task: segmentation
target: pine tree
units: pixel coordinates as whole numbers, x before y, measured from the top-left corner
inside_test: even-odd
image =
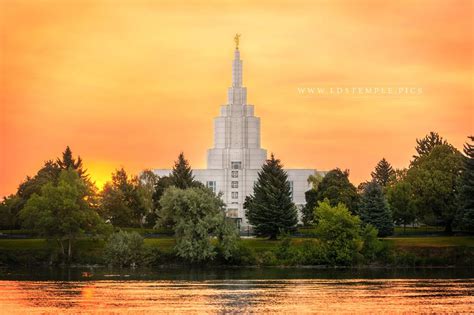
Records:
[[[461,214],[460,223],[462,229],[469,231],[474,231],[474,144],[466,143],[464,146],[464,152],[466,156],[464,160],[464,167],[461,179],[460,196]],[[467,137],[472,141],[474,141],[474,136]]]
[[[287,174],[283,169],[279,159],[275,159],[273,153],[262,167],[262,169],[258,174],[258,178],[257,182],[254,186],[254,194],[246,197],[244,207],[246,210],[246,216],[250,224],[254,226],[255,233],[259,236],[267,236],[274,240],[281,233],[290,232],[295,229],[297,222],[297,210],[295,205],[292,200],[290,185]]]
[[[391,179],[395,174],[395,172],[389,162],[384,158],[383,159],[379,161],[375,168],[374,172],[371,173],[372,179],[377,182],[377,183],[383,187],[386,187],[389,183]]]
[[[431,131],[431,132],[422,139],[416,139],[417,145],[415,148],[418,154],[413,156],[415,162],[419,157],[425,156],[429,154],[435,146],[440,145],[448,145],[448,142],[436,132]]]
[[[382,188],[377,182],[373,181],[366,185],[366,186],[359,205],[360,216],[363,222],[375,226],[379,232],[379,236],[387,236],[393,234],[393,224],[392,215],[383,193]]]
[[[72,169],[76,171],[79,175],[79,176],[83,178],[87,177],[86,172],[83,168],[82,160],[80,156],[77,157],[77,160],[73,158],[72,152],[69,146],[67,146],[65,150],[62,154],[62,159],[58,158],[56,162],[60,169],[66,170],[68,169]]]
[[[192,170],[189,164],[188,160],[185,159],[183,152],[181,152],[178,157],[178,160],[176,161],[171,174],[170,177],[172,184],[178,188],[182,189],[186,189],[195,186],[194,176],[193,175]]]

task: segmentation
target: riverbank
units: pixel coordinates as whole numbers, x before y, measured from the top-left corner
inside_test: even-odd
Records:
[[[369,261],[365,260],[356,261],[353,266],[388,267],[452,267],[467,267],[474,266],[474,236],[428,237],[420,237],[399,237],[382,239],[383,248],[378,256]],[[316,245],[319,240],[308,238],[293,238],[288,242],[256,238],[241,238],[235,256],[232,260],[225,261],[219,257],[212,261],[204,263],[205,265],[250,266],[324,266],[319,263]],[[34,266],[61,265],[56,242],[41,239],[0,239],[0,265],[7,266]],[[141,266],[165,266],[186,265],[174,255],[173,249],[175,241],[171,236],[161,238],[146,238],[144,242],[142,262]],[[76,241],[72,264],[80,266],[87,266],[91,265],[104,266],[104,248],[105,244],[104,240],[82,239]]]
[[[0,280],[41,281],[85,281],[108,280],[176,280],[197,281],[234,279],[238,280],[257,279],[386,279],[456,279],[474,278],[474,267],[469,268],[423,267],[333,267],[326,268],[314,267],[237,267],[223,266],[222,268],[202,267],[163,266],[148,268],[118,268],[91,266],[73,267],[67,266],[27,267],[0,267]]]

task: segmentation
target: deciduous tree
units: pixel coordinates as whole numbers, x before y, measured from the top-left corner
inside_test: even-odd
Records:
[[[402,181],[397,182],[388,188],[387,193],[387,198],[390,208],[392,212],[393,219],[396,224],[401,225],[405,228],[409,224],[413,223],[416,218],[416,211],[415,198],[413,194],[413,190],[410,185],[407,181],[402,180]]]
[[[224,214],[224,204],[220,198],[212,193],[209,189],[202,187],[194,187],[186,189],[181,189],[174,187],[170,187],[164,193],[160,201],[163,215],[156,224],[161,225],[161,220],[165,221],[172,221],[176,239],[176,244],[175,249],[178,256],[190,262],[198,262],[214,259],[217,253],[217,247],[212,241],[213,236],[217,237],[218,245],[222,251],[224,257],[228,259],[236,246],[237,234],[237,230],[234,223],[227,220]]]
[[[463,155],[451,145],[443,144],[434,147],[429,154],[421,156],[413,163],[407,174],[407,179],[412,188],[418,213],[421,221],[427,224],[444,225],[447,233],[452,233],[452,224],[455,217],[458,206],[457,200],[459,188],[460,176],[463,166]]]
[[[72,255],[72,247],[75,240],[80,236],[85,234],[92,235],[96,235],[106,231],[106,226],[97,213],[87,201],[87,197],[91,192],[87,184],[81,179],[76,171],[70,169],[61,171],[57,185],[52,182],[43,185],[40,196],[35,193],[30,197],[25,206],[20,213],[20,217],[25,227],[33,229],[43,236],[49,238],[57,240],[64,255],[67,245],[67,257],[70,262]]]
[[[467,231],[474,231],[474,144],[470,143],[466,143],[464,146],[464,152],[466,156],[464,158],[464,163],[462,171],[461,181],[460,188],[460,194],[459,198],[461,211],[459,216],[460,218],[460,227]],[[470,135],[469,139],[474,142],[474,137]]]
[[[318,187],[317,201],[321,201],[328,199],[332,206],[336,206],[340,203],[345,204],[352,213],[355,214],[357,213],[358,196],[356,188],[349,180],[349,170],[343,171],[337,168],[330,171],[326,174],[321,182]]]

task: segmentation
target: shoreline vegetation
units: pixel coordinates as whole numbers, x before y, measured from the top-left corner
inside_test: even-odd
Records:
[[[143,245],[134,253],[136,261],[118,267],[129,269],[137,267],[192,267],[203,266],[212,267],[216,266],[227,267],[260,267],[317,268],[321,269],[344,268],[433,268],[439,267],[472,268],[474,264],[474,236],[419,236],[401,235],[381,240],[384,248],[379,252],[379,256],[370,261],[363,259],[344,265],[332,264],[310,263],[311,259],[317,262],[317,255],[302,258],[301,253],[311,253],[312,245],[316,244],[319,240],[309,237],[289,237],[277,240],[271,240],[260,238],[241,238],[238,242],[238,251],[230,261],[218,256],[212,261],[208,261],[204,264],[190,263],[179,259],[174,251],[176,240],[169,236],[142,239]],[[107,262],[106,255],[106,241],[98,239],[78,239],[74,245],[76,249],[69,264],[62,261],[58,251],[58,246],[50,240],[38,238],[0,239],[0,267],[61,267],[68,266],[78,268],[116,266]]]
[[[349,170],[334,169],[322,174],[316,173],[307,179],[309,190],[305,193],[306,204],[297,206],[294,202],[292,187],[281,161],[272,154],[263,164],[251,194],[242,202],[245,213],[238,216],[227,208],[223,195],[195,179],[190,164],[181,152],[169,176],[159,176],[146,169],[137,176],[129,176],[123,168],[113,173],[111,180],[99,191],[87,172],[80,157],[75,158],[69,146],[57,160],[48,160],[35,176],[26,178],[19,186],[16,194],[6,197],[0,205],[0,266],[108,266],[122,268],[137,268],[167,266],[199,267],[234,266],[282,267],[309,266],[321,268],[352,267],[474,267],[474,144],[465,143],[464,155],[434,131],[422,139],[417,139],[416,153],[407,169],[394,169],[384,157],[379,161],[371,175],[372,179],[356,187],[349,181]],[[247,230],[248,236],[241,229],[241,224]]]

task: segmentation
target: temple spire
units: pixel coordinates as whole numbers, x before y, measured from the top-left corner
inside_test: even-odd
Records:
[[[233,106],[237,106],[236,108],[242,105],[246,105],[247,99],[247,93],[246,88],[242,86],[242,77],[243,73],[242,66],[242,61],[240,58],[240,52],[239,48],[240,38],[241,34],[236,34],[234,38],[235,43],[234,58],[232,65],[232,84],[228,91],[228,104]]]
[[[232,72],[232,76],[233,78],[232,83],[232,87],[241,87],[242,85],[242,62],[240,59],[239,43],[240,41],[240,34],[236,34],[234,38],[235,44],[236,44],[235,48],[233,65]]]

